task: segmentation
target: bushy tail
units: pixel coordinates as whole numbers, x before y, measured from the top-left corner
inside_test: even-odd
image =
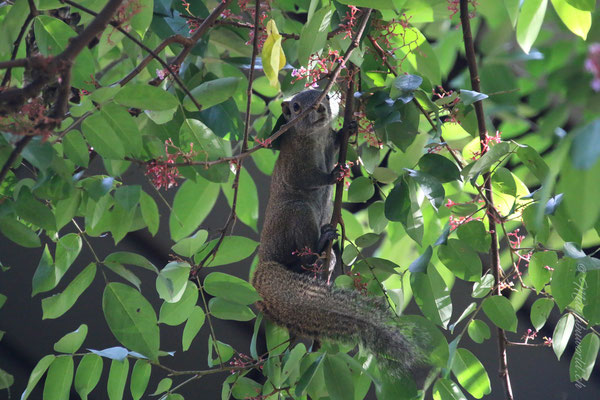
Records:
[[[298,335],[315,339],[322,338],[331,339],[345,343],[361,343],[397,374],[406,373],[423,358],[417,346],[406,336],[402,334],[402,327],[391,325],[393,317],[385,302],[375,298],[364,296],[355,291],[332,288],[322,281],[290,271],[277,262],[260,262],[255,272],[252,283],[262,298],[258,305],[267,317],[277,324],[286,327],[289,331]]]

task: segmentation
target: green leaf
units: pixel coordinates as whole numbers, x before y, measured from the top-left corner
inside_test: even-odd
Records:
[[[44,205],[34,197],[29,188],[24,186],[20,189],[18,198],[15,204],[15,210],[18,216],[31,223],[48,231],[56,231],[56,221],[54,215],[50,209]]]
[[[568,258],[562,258],[557,264],[552,274],[551,289],[552,295],[561,312],[562,312],[569,303],[574,299],[576,290],[576,266],[575,260]]]
[[[478,282],[473,285],[473,290],[472,297],[477,298],[482,298],[486,296],[490,291],[493,286],[495,281],[493,276],[489,272],[480,278]]]
[[[299,343],[292,349],[282,369],[281,378],[284,381],[289,377],[298,373],[300,367],[300,363],[303,356],[307,353],[305,345],[303,343]]]
[[[381,238],[381,235],[369,232],[360,236],[355,239],[355,245],[361,248],[366,248],[371,246],[378,242]]]
[[[139,36],[143,38],[145,33],[149,27],[151,22],[153,18],[154,2],[153,0],[139,0],[139,3],[135,3],[137,4],[130,7],[140,7],[134,12],[129,21],[130,26],[139,34]]]
[[[485,228],[483,222],[477,220],[473,220],[461,225],[457,229],[457,235],[461,241],[465,243],[475,251],[484,252],[489,252],[491,241],[490,236]]]
[[[565,193],[563,204],[567,212],[580,232],[584,232],[593,227],[595,223],[600,216],[600,208],[597,201],[600,196],[600,187],[596,184],[598,176],[600,173],[600,159],[591,168],[582,170],[577,169],[568,162],[562,164],[560,179],[557,190]]]
[[[551,311],[554,305],[554,300],[547,298],[538,298],[533,304],[531,308],[530,315],[530,319],[533,326],[536,331],[538,331],[544,326]]]
[[[484,367],[474,354],[468,350],[463,348],[456,349],[456,352],[452,364],[452,371],[463,388],[464,388],[474,397],[479,399],[491,392],[490,380]]]
[[[456,164],[447,158],[438,154],[432,154],[426,154],[421,157],[418,163],[419,169],[421,172],[426,173],[436,178],[439,182],[444,183],[455,181],[460,179],[460,172],[457,167]]]
[[[170,262],[159,273],[156,280],[156,289],[159,294],[160,298],[170,303],[174,303],[180,300],[186,288],[190,273],[191,266],[186,262]]]
[[[172,246],[172,250],[181,256],[190,258],[196,253],[197,253],[205,242],[208,236],[208,232],[205,230],[199,230],[191,236],[187,238],[182,239]]]
[[[121,400],[123,396],[129,368],[129,362],[127,358],[121,361],[117,360],[112,360],[109,372],[108,380],[107,385],[107,391],[109,400]]]
[[[491,337],[491,333],[489,328],[487,324],[481,320],[473,319],[468,326],[468,334],[471,339],[475,342],[480,344]]]
[[[43,252],[32,280],[32,297],[39,293],[45,292],[55,288],[58,283],[57,278],[58,273],[55,268],[54,263],[47,244],[44,248]]]
[[[375,167],[373,171],[372,178],[382,183],[386,184],[390,184],[394,182],[398,179],[398,174],[390,168],[380,167]]]
[[[151,373],[151,365],[148,361],[144,360],[138,359],[135,364],[132,371],[130,385],[130,390],[133,400],[139,400],[145,392],[148,385]]]
[[[578,345],[572,358],[570,364],[570,380],[573,382],[582,379],[589,380],[593,370],[600,347],[600,340],[596,334],[592,332],[589,332]]]
[[[460,97],[461,101],[466,105],[464,106],[468,106],[478,101],[481,101],[489,97],[488,95],[474,91],[462,89],[460,91]]]
[[[411,273],[420,272],[427,273],[427,268],[431,259],[433,251],[431,246],[428,246],[424,252],[414,261],[409,265],[409,270]]]
[[[21,154],[28,161],[34,166],[39,169],[43,171],[47,170],[53,161],[55,152],[52,146],[48,142],[44,142],[41,137],[38,139],[33,139],[23,150]]]
[[[482,271],[482,265],[479,257],[463,240],[453,239],[449,239],[446,245],[440,245],[438,249],[438,257],[443,264],[447,267],[460,279],[476,282],[480,279]]]
[[[63,336],[59,341],[55,343],[54,348],[55,352],[70,353],[74,353],[80,348],[84,341],[87,335],[88,329],[87,324],[81,324],[78,329]]]
[[[81,398],[85,400],[90,392],[94,389],[99,381],[103,367],[103,363],[101,357],[95,354],[85,354],[79,364],[75,375],[74,388]]]
[[[114,262],[105,262],[104,265],[109,269],[129,282],[135,286],[139,291],[141,287],[141,280],[131,271],[126,268],[121,264]]]
[[[1,369],[0,370],[0,390],[4,389],[8,389],[9,387],[13,385],[14,381],[14,376]]]
[[[248,321],[252,319],[256,316],[248,306],[228,301],[221,297],[216,297],[209,300],[209,308],[211,315],[220,319],[242,321]]]
[[[246,168],[242,169],[238,185],[238,191],[236,211],[237,218],[256,232],[259,230],[257,228],[259,203],[258,193],[256,185],[252,177]],[[229,206],[231,207],[233,200],[234,190],[233,185],[234,177],[231,173],[231,178],[227,183],[223,183],[221,187],[227,199]]]
[[[153,360],[158,359],[159,341],[159,331],[155,312],[149,302],[136,290],[131,287],[121,283],[112,282],[106,286],[103,296],[103,309],[105,318],[111,331],[118,341],[126,347],[143,355]]]
[[[552,339],[552,347],[559,361],[568,343],[575,324],[575,317],[571,314],[564,314],[560,319],[555,327]]]
[[[91,147],[104,158],[109,159],[123,159],[125,156],[125,151],[124,146],[119,137],[115,132],[112,127],[101,114],[97,113],[91,115],[82,122],[81,129]]]
[[[176,326],[186,321],[192,312],[197,302],[199,294],[198,293],[198,288],[193,283],[188,282],[184,292],[180,300],[174,303],[167,302],[165,301],[161,307],[159,315],[159,323],[164,323],[171,326]]]
[[[536,150],[529,146],[522,147],[520,145],[517,149],[517,155],[521,161],[536,177],[540,182],[543,182],[549,173],[549,167],[543,159]]]
[[[592,22],[591,11],[583,11],[569,4],[569,0],[551,0],[552,3],[555,10],[562,21],[571,32],[585,40],[590,29]]]
[[[175,96],[161,88],[147,84],[135,83],[128,83],[115,95],[114,99],[117,103],[128,107],[137,108],[143,110],[148,110],[159,111],[172,109],[178,106],[178,101]]]
[[[205,314],[202,308],[197,306],[194,306],[191,312],[184,328],[182,339],[182,347],[183,351],[187,351],[190,347],[193,340],[203,325],[205,318]]]
[[[208,353],[208,364],[210,368],[217,364],[222,362],[225,363],[235,354],[235,350],[229,345],[220,341],[213,342],[212,337],[213,336],[209,336],[208,343],[209,352]],[[218,349],[218,354],[216,358],[212,359],[213,348]]]
[[[487,317],[497,326],[502,329],[513,332],[516,332],[517,326],[517,319],[515,311],[510,301],[506,298],[502,296],[492,296],[485,299],[482,304],[482,308]]]
[[[415,75],[406,74],[408,75],[401,74],[394,81],[390,93],[390,98],[394,99],[394,100],[399,98],[405,104],[411,101],[414,97],[414,91],[419,88],[423,81],[422,77]]]
[[[402,180],[400,183],[396,184],[392,190],[386,198],[384,212],[387,219],[391,221],[398,221],[406,223],[411,207],[408,185]]]
[[[203,179],[199,178],[197,183],[187,179],[180,187],[175,196],[173,203],[173,208],[170,215],[169,224],[172,239],[176,242],[188,236],[197,229],[212,209],[216,201],[219,190],[219,185],[207,181]]]
[[[505,142],[501,142],[491,147],[490,150],[483,155],[476,161],[472,165],[467,174],[466,179],[471,181],[473,184],[479,176],[481,174],[487,171],[497,162],[505,155],[510,151],[510,147],[509,143]]]
[[[124,147],[125,153],[132,156],[137,157],[143,155],[143,150],[142,137],[135,120],[125,107],[120,106],[112,102],[110,102],[102,106],[100,113],[104,119],[112,128],[114,132],[120,140]]]
[[[148,260],[143,256],[139,254],[125,251],[121,251],[112,253],[105,258],[104,262],[113,262],[137,266],[148,270],[158,274],[158,269]]]
[[[442,378],[438,378],[435,382],[433,389],[433,399],[436,400],[468,400],[461,391],[457,384],[452,381],[448,379]]]
[[[441,183],[434,177],[426,173],[409,169],[405,169],[408,173],[408,174],[414,181],[418,183],[421,189],[432,205],[437,212],[439,207],[443,205],[443,201],[445,197],[445,191]]]
[[[83,292],[87,289],[94,279],[96,272],[96,263],[90,263],[66,288],[63,292],[60,293],[47,298],[42,299],[42,305],[43,315],[42,319],[54,319],[60,317],[72,307]]]
[[[376,201],[370,205],[367,209],[368,216],[369,226],[375,233],[379,234],[383,232],[387,226],[388,222],[387,218],[385,216],[385,203],[382,201]]]
[[[323,353],[316,358],[314,362],[310,365],[300,378],[295,388],[295,393],[298,398],[304,395],[308,387],[311,383],[323,361],[325,359],[326,353]]]
[[[525,53],[529,54],[530,50],[538,35],[546,12],[547,0],[524,0],[517,23],[517,27],[516,31],[517,35],[517,41]]]
[[[38,362],[32,371],[29,378],[27,386],[21,396],[21,400],[26,400],[29,396],[36,385],[48,368],[53,362],[57,357],[53,355],[46,355]]]
[[[567,0],[568,3],[574,7],[580,10],[589,11],[594,11],[595,7],[595,0]]]
[[[202,111],[221,103],[232,97],[236,91],[242,79],[238,77],[226,77],[205,82],[194,88],[190,92],[202,107]],[[198,111],[196,106],[190,97],[186,95],[183,100],[183,105],[186,110],[191,111]]]
[[[144,221],[148,227],[148,229],[152,236],[156,235],[159,225],[159,214],[157,205],[153,198],[143,191],[142,190],[140,198],[140,208],[142,216]]]
[[[154,393],[151,395],[155,396],[159,394],[163,393],[167,391],[171,388],[172,384],[172,379],[168,378],[163,378],[158,384],[156,389]]]
[[[45,15],[38,15],[34,21],[34,29],[37,47],[43,56],[57,55],[63,51],[68,45],[71,38],[77,35],[71,27],[61,20]],[[90,76],[94,74],[94,60],[90,49],[83,47],[75,59],[72,71],[71,84],[76,87],[90,90],[95,89],[90,82]]]
[[[122,185],[115,190],[114,195],[115,202],[128,211],[132,210],[134,208],[138,205],[140,199],[141,185]]]
[[[427,273],[419,272],[411,273],[410,282],[416,302],[423,314],[432,322],[446,328],[451,317],[452,309],[452,305],[449,292],[449,289],[435,267],[429,266]]]
[[[24,247],[31,248],[41,247],[41,242],[37,234],[24,224],[18,221],[13,217],[7,216],[9,217],[0,217],[0,232],[10,240]]]
[[[232,387],[231,392],[233,398],[238,399],[248,399],[255,398],[261,394],[262,390],[262,385],[246,377],[241,376],[237,379]]]
[[[324,370],[325,384],[330,398],[333,400],[345,400],[354,398],[354,385],[352,376],[345,361],[338,356],[327,354],[323,364]]]
[[[358,177],[353,180],[348,190],[348,202],[365,202],[371,198],[375,192],[375,189],[372,182],[369,178],[365,177]]]
[[[538,294],[542,291],[545,285],[550,282],[551,270],[556,267],[558,260],[556,252],[549,252],[537,252],[532,255],[529,264],[529,275],[532,283]]]
[[[216,297],[219,297],[232,302],[244,305],[248,305],[260,300],[260,297],[252,285],[245,281],[237,277],[219,272],[212,272],[204,279],[204,290],[208,293]]]
[[[76,164],[87,168],[89,163],[89,152],[88,147],[80,132],[76,130],[72,130],[65,135],[62,142],[64,151],[66,156]]]
[[[329,26],[334,9],[332,6],[326,6],[316,11],[308,21],[308,23],[303,26],[298,43],[298,61],[300,65],[307,66],[311,54],[316,53],[321,53],[325,45],[327,39],[327,35],[330,30]]]
[[[74,233],[70,233],[63,236],[58,240],[55,255],[55,265],[56,281],[58,283],[78,256],[82,247],[82,241],[80,236]]]
[[[262,60],[264,74],[268,79],[271,86],[279,88],[278,74],[281,69],[283,69],[286,63],[286,58],[282,46],[282,37],[279,33],[276,24],[274,20],[270,20],[267,22],[266,31],[267,37],[263,45],[261,56]]]
[[[53,361],[49,368],[45,382],[43,394],[44,399],[68,400],[74,372],[74,365],[72,356],[58,356]]]
[[[258,245],[258,242],[242,236],[226,236],[223,240],[216,255],[208,259],[205,266],[212,267],[229,264],[242,260],[250,256],[254,252]],[[204,249],[193,258],[198,263],[213,249],[216,244],[218,239],[215,239],[208,243]]]
[[[507,168],[501,167],[497,168],[492,176],[492,184],[494,189],[502,194],[509,195],[515,197],[517,194],[517,185],[514,177],[512,173]]]

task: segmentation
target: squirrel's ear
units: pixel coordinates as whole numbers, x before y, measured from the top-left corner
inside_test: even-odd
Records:
[[[291,116],[291,111],[289,107],[289,101],[283,101],[281,107],[282,105],[282,110],[283,114],[286,118],[290,118]]]

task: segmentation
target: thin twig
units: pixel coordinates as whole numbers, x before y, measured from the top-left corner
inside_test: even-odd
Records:
[[[24,23],[21,28],[19,33],[13,45],[13,50],[10,59],[11,61],[15,60],[21,42],[24,36],[31,21],[39,14],[37,9],[33,0],[28,0],[29,12]],[[7,68],[5,74],[1,83],[0,82],[0,87],[4,87],[9,84],[10,84],[12,68],[13,66],[21,67],[26,66],[17,64],[12,66],[0,67],[0,69]]]
[[[341,130],[341,138],[335,138],[340,142],[340,147],[338,159],[338,166],[346,165],[347,151],[351,128],[351,125],[354,120],[354,80],[350,79],[346,93],[343,127]],[[334,227],[343,222],[341,214],[342,204],[342,198],[344,190],[344,178],[336,183],[334,203],[331,220],[331,225]],[[329,277],[331,273],[329,269],[332,251],[333,241],[329,241],[327,248],[325,262],[325,274]],[[353,76],[354,64],[350,63],[348,67],[348,72],[349,76]],[[340,248],[343,249],[343,244],[344,238],[342,235]]]
[[[2,183],[6,176],[11,166],[16,160],[19,156],[28,143],[33,139],[33,136],[26,136],[19,140],[0,171],[0,184]]]
[[[258,30],[260,10],[260,0],[255,0],[255,19],[252,56],[247,89],[247,99],[244,130],[241,153],[247,152],[248,148],[248,142],[250,126],[252,91],[254,76],[255,66],[258,53]],[[203,258],[199,264],[200,269],[204,265],[209,258],[214,258],[229,229],[235,222],[237,218],[236,211],[239,188],[239,184],[243,163],[243,158],[237,161],[237,167],[235,177],[232,186],[234,191],[232,200],[231,211],[226,223],[222,230],[218,241],[208,254]]]
[[[480,80],[478,73],[476,57],[470,23],[468,7],[469,0],[460,0],[460,17],[464,43],[472,90],[481,93]],[[482,197],[486,200],[488,215],[489,228],[491,240],[490,252],[492,271],[496,284],[500,281],[501,266],[500,263],[498,238],[495,219],[496,211],[494,206],[491,183],[489,172],[484,175],[484,187],[485,195]],[[498,347],[500,359],[499,366],[499,375],[502,380],[506,398],[510,400],[514,399],[509,375],[506,346],[507,342],[506,334],[503,329],[498,328]],[[482,102],[477,100],[473,105],[475,109],[477,119],[482,155],[486,152],[484,145],[487,134]],[[496,294],[500,296],[502,295],[500,286],[497,285]]]
[[[165,70],[170,74],[182,90],[190,99],[199,110],[203,108],[182,81],[178,75],[172,71],[170,65],[151,49],[131,35],[131,34],[121,27],[119,22],[115,21],[110,21],[109,24],[114,27],[126,37],[148,53],[162,65]],[[89,14],[97,16],[95,12],[70,0],[59,0],[62,2],[68,4]]]

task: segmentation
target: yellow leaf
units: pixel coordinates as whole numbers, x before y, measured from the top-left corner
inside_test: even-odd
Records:
[[[590,29],[592,21],[591,12],[579,10],[571,5],[565,0],[552,0],[552,3],[559,17],[567,27],[570,30],[575,34],[585,40]]]
[[[264,72],[269,81],[271,86],[279,88],[278,73],[286,65],[286,59],[281,45],[282,41],[282,37],[279,33],[276,24],[274,20],[269,20],[266,28],[267,34],[267,38],[264,43],[262,51],[262,60]]]

